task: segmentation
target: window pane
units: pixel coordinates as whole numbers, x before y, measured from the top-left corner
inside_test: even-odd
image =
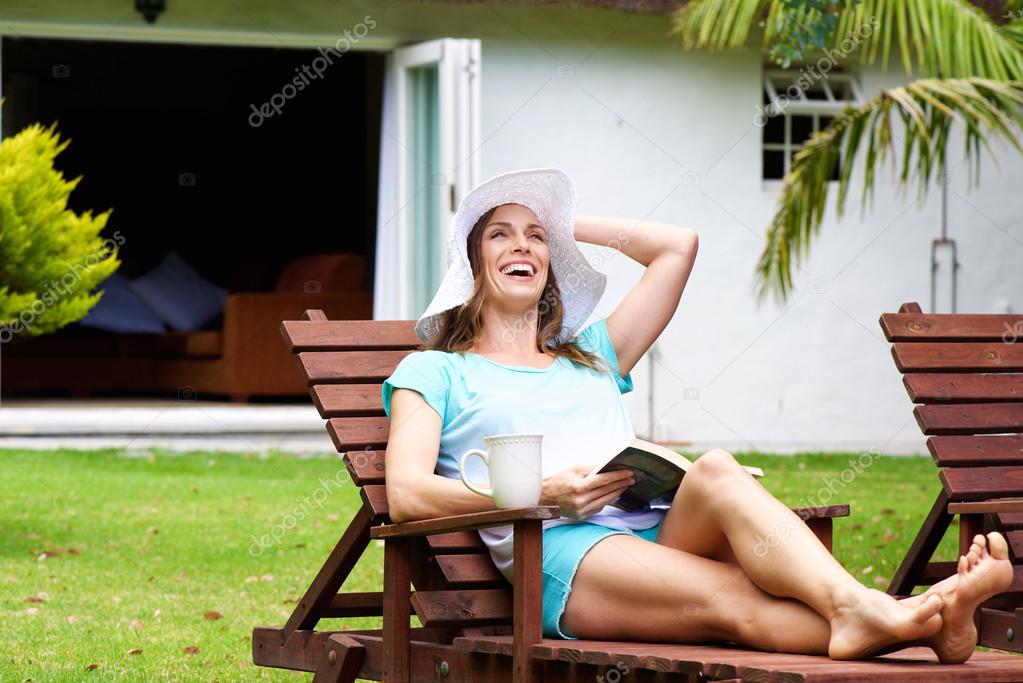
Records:
[[[764,128],[763,141],[767,143],[784,143],[784,123],[785,119],[784,115],[777,115],[768,118]]]
[[[410,265],[413,271],[411,282],[415,315],[420,315],[428,306],[442,276],[439,242],[438,236],[444,228],[441,223],[440,189],[433,184],[440,171],[439,77],[437,64],[408,69],[408,101],[410,109],[408,138],[410,142],[407,152],[408,184],[413,197],[408,208],[410,212],[412,242],[409,253]]]
[[[829,85],[837,101],[838,100],[852,100],[852,94],[848,82],[843,80],[837,81],[829,81]]]
[[[784,176],[784,152],[777,150],[763,150],[763,179],[782,179]]]
[[[807,89],[804,92],[806,98],[812,100],[827,100],[828,98],[826,93],[822,85],[822,82],[819,81],[814,83]]]
[[[813,130],[813,116],[791,115],[791,144],[798,147],[806,140],[810,137],[810,135]]]

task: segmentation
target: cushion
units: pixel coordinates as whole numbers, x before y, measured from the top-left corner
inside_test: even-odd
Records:
[[[130,283],[129,287],[150,306],[171,329],[182,332],[198,330],[219,315],[223,308],[228,292],[202,277],[175,252],[168,254],[160,265]]]
[[[162,333],[166,331],[166,326],[160,316],[141,298],[129,288],[130,280],[117,273],[113,273],[97,287],[104,292],[99,301],[80,322],[80,325],[115,332],[138,333]]]

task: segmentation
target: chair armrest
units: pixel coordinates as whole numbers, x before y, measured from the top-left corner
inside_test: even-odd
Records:
[[[375,539],[417,536],[472,530],[506,524],[521,520],[544,520],[557,518],[560,514],[560,508],[556,506],[537,506],[539,507],[510,508],[421,520],[382,525],[370,528],[370,536]]]
[[[813,519],[829,518],[846,517],[850,515],[850,506],[847,504],[840,504],[836,505],[814,506],[804,506],[790,509],[804,520]]]
[[[953,502],[948,504],[948,514],[955,514],[1013,513],[1023,512],[1023,499],[1019,498],[1007,498],[1003,499],[993,499],[981,501],[963,502]]]

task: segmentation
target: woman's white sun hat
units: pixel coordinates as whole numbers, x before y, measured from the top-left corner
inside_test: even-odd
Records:
[[[473,188],[462,200],[450,224],[447,239],[447,271],[432,301],[417,322],[415,330],[418,338],[424,342],[439,330],[444,311],[464,304],[470,297],[473,287],[473,276],[467,252],[467,238],[475,224],[484,213],[497,206],[510,203],[522,205],[533,211],[546,231],[550,257],[550,267],[557,278],[563,306],[562,328],[557,341],[569,340],[594,310],[606,287],[606,276],[592,267],[580,250],[574,237],[575,192],[569,176],[557,168],[539,168],[513,171],[497,175]]]

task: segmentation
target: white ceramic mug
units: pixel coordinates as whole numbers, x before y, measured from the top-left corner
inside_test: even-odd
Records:
[[[470,490],[493,499],[497,508],[531,507],[538,505],[542,488],[542,434],[505,434],[484,437],[486,450],[472,449],[464,453],[459,464],[460,478]],[[467,480],[465,469],[468,459],[474,456],[481,458],[488,466],[490,489],[479,488]]]

